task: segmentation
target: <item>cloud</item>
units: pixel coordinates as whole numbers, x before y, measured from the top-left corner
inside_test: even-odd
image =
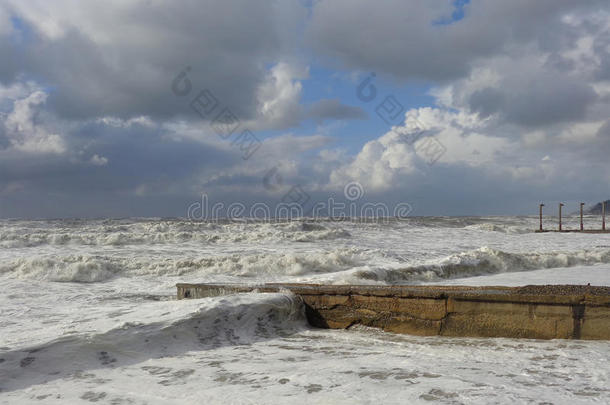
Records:
[[[309,75],[308,68],[300,67],[296,65],[281,62],[272,67],[266,79],[261,85],[258,92],[258,97],[260,113],[257,118],[248,123],[248,126],[256,130],[275,129],[284,129],[296,126],[302,121],[311,119],[319,123],[329,120],[340,120],[363,119],[368,116],[360,107],[344,105],[339,99],[322,99],[307,105],[301,103],[303,85],[302,80],[307,79]]]
[[[350,120],[353,119],[366,119],[368,116],[362,108],[353,106],[344,105],[337,99],[322,99],[309,106],[306,116],[315,120],[318,122],[323,122],[327,120],[346,119]]]
[[[0,5],[1,17],[10,16],[19,22],[13,39],[0,42],[0,56],[5,62],[0,69],[0,82],[13,83],[21,76],[34,77],[41,86],[56,89],[48,94],[48,108],[63,119],[84,120],[111,117],[126,120],[146,115],[154,120],[167,120],[179,118],[200,119],[187,105],[201,89],[208,89],[222,106],[230,109],[240,120],[258,128],[282,129],[299,125],[300,120],[308,118],[299,104],[301,89],[300,79],[307,77],[307,70],[297,67],[294,44],[305,19],[307,10],[297,2],[268,2],[262,5],[243,0],[222,1],[218,0],[197,1],[189,0],[179,4],[128,0],[101,7],[96,3],[60,0],[51,5],[47,2],[36,0],[29,2],[8,0]],[[176,97],[171,90],[172,81],[187,67],[192,90],[186,97]]]
[[[357,181],[369,188],[376,191],[406,188],[415,177],[425,176],[431,169],[430,164],[453,166],[483,167],[497,164],[501,154],[516,148],[510,141],[486,134],[488,122],[466,112],[456,112],[445,109],[426,107],[407,111],[403,125],[393,127],[390,131],[377,139],[367,143],[351,162],[334,170],[330,175],[330,185],[336,187],[351,181]],[[432,163],[427,155],[426,144],[432,141],[439,142],[446,151]]]
[[[19,151],[27,152],[36,154],[41,153],[51,153],[60,154],[64,152],[66,148],[63,140],[60,135],[52,133],[42,125],[36,123],[36,116],[38,112],[38,107],[45,103],[47,96],[43,91],[36,91],[22,99],[15,100],[12,111],[8,113],[3,121],[5,137],[9,140],[11,147]]]
[[[273,195],[287,191],[291,184],[313,184],[315,178],[312,174],[311,162],[302,160],[302,155],[326,147],[332,142],[330,137],[317,134],[312,135],[296,136],[292,134],[284,134],[279,136],[266,140],[260,148],[252,158],[235,165],[224,165],[197,180],[196,185],[199,189],[210,189],[248,193],[252,195],[264,195],[271,191]],[[264,184],[265,178],[271,172],[277,172],[281,180],[282,186],[271,189]]]
[[[104,166],[108,163],[108,159],[102,156],[101,157],[96,154],[95,154],[91,157],[90,161],[93,165],[100,166]]]
[[[467,76],[473,67],[485,59],[512,51],[515,46],[530,46],[546,52],[570,45],[574,40],[566,26],[565,16],[570,14],[595,13],[606,6],[603,1],[574,2],[567,0],[541,0],[534,4],[525,0],[502,2],[487,0],[465,5],[463,19],[449,24],[439,25],[434,22],[447,19],[455,11],[449,2],[422,2],[414,0],[388,0],[376,2],[374,8],[365,0],[317,1],[313,7],[311,21],[307,33],[308,42],[315,50],[346,68],[389,74],[402,79],[419,79],[441,81],[456,79]]]
[[[274,66],[269,73],[266,79],[259,88],[258,93],[258,97],[262,119],[262,123],[257,126],[260,128],[285,128],[295,126],[302,118],[302,108],[300,102],[302,87],[300,80],[308,77],[308,69],[281,62]]]
[[[8,15],[7,11],[2,8],[0,8],[0,37],[8,36],[11,32],[12,30],[12,24],[10,20],[9,13]]]
[[[463,18],[451,2],[396,1],[321,0],[304,7],[301,2],[200,1],[169,2],[113,1],[102,4],[72,0],[44,1],[7,0],[0,4],[0,162],[0,194],[4,215],[182,215],[191,201],[205,191],[219,200],[278,200],[291,186],[301,186],[314,196],[342,195],[344,184],[355,180],[365,186],[367,198],[414,202],[417,213],[479,213],[491,206],[511,212],[525,208],[528,201],[557,195],[592,196],[610,186],[607,168],[610,132],[610,12],[607,1],[519,0],[504,2],[485,0],[465,4]],[[398,91],[414,81],[429,94],[410,94],[403,122],[385,130],[374,122],[349,123],[368,118],[362,107],[349,105],[355,98],[340,77],[355,77],[372,71]],[[245,127],[260,136],[261,147],[247,160],[232,137],[221,139],[209,123],[223,109],[228,107]],[[188,105],[205,88],[219,104],[216,111],[202,119]],[[424,153],[432,139],[445,149],[432,163]],[[275,167],[282,180],[278,187],[265,187],[264,177]],[[172,93],[172,81],[185,71],[180,83],[190,88],[186,96]]]
[[[18,60],[18,71],[5,73],[5,81],[21,72],[38,78],[46,84],[61,89],[49,96],[49,104],[60,116],[81,119],[97,118],[100,114],[127,119],[144,115],[160,118],[172,117],[188,111],[186,106],[170,92],[170,83],[186,65],[192,66],[191,79],[196,88],[208,88],[240,117],[247,120],[257,113],[256,93],[266,74],[265,67],[287,52],[284,36],[291,39],[294,35],[288,31],[291,20],[300,19],[304,9],[295,2],[291,7],[273,2],[257,4],[244,0],[203,2],[191,0],[179,3],[145,2],[130,0],[102,6],[96,3],[65,0],[50,3],[36,0],[28,2],[8,0],[1,8],[21,20],[28,37],[9,47],[5,60]],[[27,47],[29,52],[20,52],[22,47]]]
[[[501,119],[511,123],[529,127],[543,126],[585,119],[588,110],[599,98],[592,85],[584,78],[579,78],[573,73],[567,74],[540,68],[532,69],[526,74],[521,70],[518,62],[512,61],[505,61],[502,68],[495,71],[501,77],[494,86],[479,88],[471,87],[476,78],[476,72],[470,77],[471,83],[458,82],[452,84],[450,91],[454,92],[453,103],[462,107],[465,103],[473,112],[477,112],[483,117],[488,117],[495,114]]]
[[[484,2],[467,11],[465,19],[439,29],[459,35],[477,30],[481,37],[493,37],[496,30],[506,30],[495,48],[475,56],[467,54],[477,49],[477,45],[464,44],[468,62],[476,62],[476,67],[463,70],[458,55],[452,75],[440,76],[438,71],[431,70],[426,77],[417,72],[422,66],[406,65],[399,73],[388,69],[383,58],[373,64],[361,63],[351,68],[386,71],[404,79],[421,77],[438,80],[429,93],[435,98],[435,107],[417,108],[407,112],[404,123],[366,144],[352,160],[331,171],[329,184],[334,187],[350,180],[361,182],[373,191],[384,192],[386,196],[401,192],[422,193],[431,184],[446,185],[447,169],[464,174],[459,184],[484,183],[490,187],[488,192],[497,193],[506,183],[524,199],[532,198],[530,190],[535,189],[539,195],[556,195],[558,189],[566,191],[565,181],[571,181],[570,193],[579,192],[589,196],[596,187],[586,188],[593,183],[610,185],[610,176],[604,168],[609,152],[605,128],[610,107],[608,100],[608,83],[601,79],[610,43],[610,31],[609,12],[597,3],[577,4],[557,1],[547,9],[518,2],[495,4]],[[418,125],[447,149],[434,166],[426,167],[418,153],[418,146],[427,136],[421,137],[406,151],[400,137],[411,138]],[[494,19],[503,14],[505,20],[498,29],[493,23],[486,27],[480,26],[476,18],[486,13]],[[547,21],[552,28],[522,25],[534,16]],[[425,34],[420,44],[409,43],[404,47],[417,46],[425,47],[436,37]],[[455,190],[456,195],[445,198],[473,200],[465,191]],[[437,61],[448,55],[430,56],[423,61],[415,60],[413,64]],[[356,63],[354,53],[338,56],[346,63]],[[373,13],[370,23],[385,11]],[[392,27],[398,31],[414,28]],[[440,28],[426,27],[423,31]]]

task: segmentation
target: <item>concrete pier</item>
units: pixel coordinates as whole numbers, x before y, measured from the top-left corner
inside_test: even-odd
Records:
[[[233,285],[204,284],[177,284],[177,299],[198,298],[245,292],[269,292],[290,291],[303,299],[307,320],[312,326],[324,328],[346,329],[354,325],[377,327],[390,332],[429,336],[497,337],[548,339],[599,339],[610,340],[610,287],[558,285],[515,287],[409,286],[374,286],[295,284]]]

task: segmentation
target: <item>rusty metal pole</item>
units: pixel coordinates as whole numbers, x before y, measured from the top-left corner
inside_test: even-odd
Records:
[[[602,230],[604,231],[606,230],[605,221],[605,215],[606,201],[602,202]]]
[[[559,231],[562,231],[562,208],[564,205],[563,203],[559,203]]]
[[[539,229],[542,233],[543,229],[543,224],[542,213],[544,205],[544,204],[541,203],[539,206],[539,223],[540,221]]]
[[[582,231],[584,230],[583,215],[583,209],[584,203],[581,202],[580,205],[580,230]]]

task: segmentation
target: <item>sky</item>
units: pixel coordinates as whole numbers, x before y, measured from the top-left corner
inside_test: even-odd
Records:
[[[564,201],[569,211],[577,211],[579,202],[593,203],[610,198],[610,6],[608,0],[458,0],[454,1],[428,0],[302,0],[298,1],[204,0],[104,0],[0,0],[0,218],[127,217],[185,217],[198,204],[269,204],[294,201],[309,210],[318,202],[409,204],[409,215],[536,215],[540,201],[550,206]]]

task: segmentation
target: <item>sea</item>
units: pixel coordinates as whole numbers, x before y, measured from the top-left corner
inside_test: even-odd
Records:
[[[261,284],[267,282],[386,285],[488,285],[573,284],[610,285],[610,234],[536,233],[538,217],[428,217],[353,219],[304,218],[272,221],[242,220],[129,219],[67,220],[0,220],[0,404],[421,404],[541,404],[610,403],[610,341],[424,337],[394,334],[357,326],[344,330],[316,329],[307,324],[300,299],[288,293],[250,293],[177,301],[175,284],[180,282]],[[586,228],[600,228],[600,218],[586,217]],[[579,227],[578,218],[566,218],[564,227]],[[552,218],[545,218],[545,227],[557,227]]]

